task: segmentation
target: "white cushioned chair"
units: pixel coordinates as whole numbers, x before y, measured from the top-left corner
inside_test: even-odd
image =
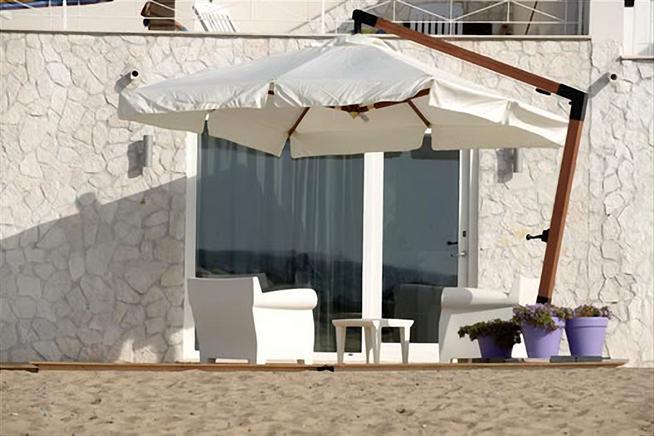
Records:
[[[457,335],[460,327],[482,321],[486,321],[498,318],[506,320],[511,319],[513,307],[519,304],[535,304],[538,292],[539,280],[518,277],[514,283],[512,290],[507,293],[502,291],[474,288],[458,287],[444,288],[441,300],[441,314],[439,322],[439,361],[445,363],[450,362],[452,358],[469,358],[480,357],[480,352],[476,341],[471,341],[467,336],[462,338]],[[527,357],[523,342],[516,345],[513,350],[513,357]]]
[[[310,365],[313,360],[314,336],[314,325],[313,310],[317,304],[317,295],[313,289],[290,289],[262,292],[258,277],[237,277],[235,278],[196,278],[188,279],[188,291],[199,344],[201,361],[205,362],[218,358],[246,360],[250,363],[263,364],[270,360],[301,360]]]

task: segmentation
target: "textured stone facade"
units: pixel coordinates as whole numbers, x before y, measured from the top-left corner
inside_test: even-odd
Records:
[[[609,324],[606,350],[610,355],[628,357],[631,365],[653,366],[654,362],[654,279],[652,275],[654,268],[654,95],[654,64],[650,61],[620,61],[620,45],[611,43],[591,44],[589,58],[584,61],[583,70],[562,66],[560,56],[550,53],[559,70],[577,72],[567,77],[556,76],[556,70],[548,72],[549,76],[594,92],[589,104],[573,189],[554,297],[554,304],[573,306],[584,302],[609,306],[616,316]],[[522,238],[527,232],[538,233],[548,227],[560,159],[554,160],[549,152],[528,150],[522,152],[526,162],[524,173],[510,174],[509,156],[484,150],[481,157],[479,282],[481,286],[505,288],[510,285],[516,272],[535,277],[540,273],[545,245],[536,241],[525,243]],[[607,82],[606,73],[617,73],[618,81]]]
[[[1,127],[0,184],[0,360],[65,359],[86,360],[169,361],[181,358],[183,303],[183,268],[186,198],[184,134],[117,120],[116,112],[118,93],[129,84],[123,74],[134,67],[141,72],[140,84],[296,49],[316,42],[312,39],[196,35],[138,36],[31,33],[0,33]],[[591,102],[578,165],[554,301],[570,305],[589,301],[611,305],[617,316],[610,326],[607,350],[638,365],[653,363],[653,192],[652,63],[619,63],[617,47],[606,44],[598,46],[586,40],[468,40],[456,43],[586,90],[606,71],[617,73],[620,79],[607,85]],[[479,283],[482,287],[508,287],[516,274],[538,276],[545,244],[524,241],[524,235],[548,227],[561,152],[549,150],[526,150],[524,172],[512,174],[507,152],[482,151],[480,160]],[[521,84],[403,41],[389,41],[414,57],[562,115],[567,111],[565,100],[544,96]],[[139,154],[144,133],[155,134],[154,165],[143,169]]]

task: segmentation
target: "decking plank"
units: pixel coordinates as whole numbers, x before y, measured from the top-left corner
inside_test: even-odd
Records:
[[[38,372],[38,367],[29,363],[0,363],[0,370],[8,370],[12,371],[17,370],[33,372]]]
[[[254,365],[242,363],[113,363],[91,362],[54,362],[36,361],[23,364],[0,364],[0,369],[14,370],[39,371],[177,371],[195,370],[219,372],[289,372],[312,371],[426,371],[453,370],[486,369],[541,369],[564,368],[568,369],[591,368],[613,368],[622,366],[629,361],[623,359],[607,359],[600,362],[552,362],[535,361],[496,363],[417,363],[403,364],[393,363],[371,364],[358,363],[342,364],[319,364],[309,365],[289,363],[278,363],[262,365]]]

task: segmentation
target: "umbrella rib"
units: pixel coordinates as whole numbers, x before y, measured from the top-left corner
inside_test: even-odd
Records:
[[[377,109],[404,103],[423,96],[428,95],[431,89],[427,88],[420,91],[413,96],[403,101],[398,101],[392,102],[394,101],[379,102],[374,104],[373,106]]]
[[[384,101],[375,103],[371,105],[366,106],[362,106],[357,104],[344,106],[328,106],[329,108],[341,110],[347,112],[354,113],[352,112],[360,113],[367,112],[373,109],[379,109],[389,107],[400,104],[408,103],[412,103],[412,100],[416,98],[422,97],[429,94],[431,88],[427,88],[420,91],[413,96],[401,101]],[[428,123],[428,121],[418,111],[419,115],[423,121],[423,122]],[[417,111],[417,107],[413,109]]]
[[[407,99],[407,103],[415,113],[421,120],[425,125],[428,129],[431,125],[429,121],[424,115],[416,106],[410,98],[408,101]]]
[[[298,118],[289,130],[288,133],[288,138],[290,138],[293,133],[294,133],[298,126],[305,116],[310,108],[311,107],[305,107]]]

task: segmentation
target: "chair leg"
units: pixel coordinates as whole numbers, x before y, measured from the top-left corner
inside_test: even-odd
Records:
[[[381,327],[373,326],[375,327],[371,327],[372,331],[373,341],[373,345],[374,363],[379,365],[380,361],[381,336],[382,331]]]
[[[400,336],[402,355],[402,362],[407,365],[408,362],[409,353],[410,335],[410,329],[405,327],[400,327]]]
[[[373,343],[374,339],[372,333],[372,331],[370,327],[363,327],[364,338],[365,342],[365,352],[366,364],[370,364],[370,355],[374,345]]]
[[[344,360],[344,356],[346,332],[346,327],[336,327],[336,334],[337,356],[337,363],[342,364]]]

